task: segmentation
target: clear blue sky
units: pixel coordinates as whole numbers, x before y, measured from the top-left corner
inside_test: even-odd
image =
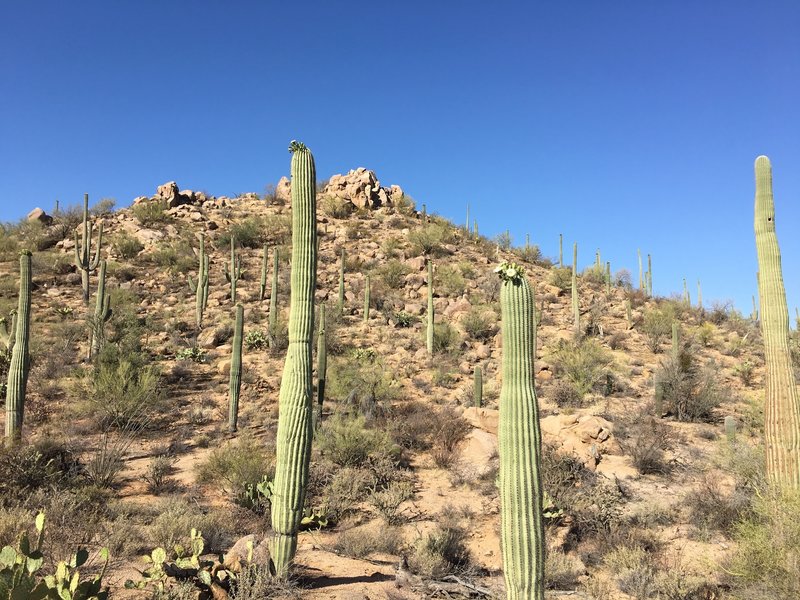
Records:
[[[753,160],[766,153],[773,161],[778,230],[791,313],[800,302],[800,21],[800,1],[589,0],[556,2],[234,2],[141,0],[136,2],[4,2],[0,25],[0,220],[16,220],[35,206],[79,202],[85,190],[94,199],[113,196],[121,207],[166,181],[218,195],[260,190],[289,171],[288,140],[301,139],[314,151],[320,178],[363,165],[376,171],[383,184],[396,183],[430,209],[461,223],[468,201],[483,233],[493,235],[508,228],[517,243],[528,233],[551,256],[556,254],[558,234],[579,242],[581,266],[591,263],[598,246],[614,270],[627,266],[636,278],[636,248],[653,255],[655,290],[662,295],[679,291],[686,276],[695,299],[697,278],[702,280],[705,301],[731,299],[747,314],[755,287],[756,260],[753,233]]]

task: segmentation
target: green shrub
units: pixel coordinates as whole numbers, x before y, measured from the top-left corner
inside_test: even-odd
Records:
[[[414,255],[421,255],[437,257],[445,253],[444,245],[451,242],[453,235],[452,228],[448,225],[436,222],[433,222],[413,231],[409,235],[409,239]]]
[[[460,343],[460,336],[457,330],[447,322],[434,324],[433,351],[436,354],[449,354],[457,351]]]
[[[384,431],[366,428],[364,418],[360,416],[350,417],[342,414],[338,414],[325,422],[318,436],[317,446],[323,456],[340,467],[359,467],[366,464],[370,456],[381,453],[388,454],[391,448],[391,442],[388,436]]]
[[[219,486],[236,500],[240,501],[245,498],[249,488],[263,481],[266,476],[270,480],[274,473],[274,452],[265,447],[257,440],[250,436],[244,435],[234,441],[214,450],[209,454],[207,459],[197,466],[198,481]]]
[[[261,217],[248,217],[238,222],[232,223],[229,229],[221,234],[216,242],[216,247],[222,251],[229,251],[231,236],[234,236],[237,247],[256,249],[261,249],[266,241],[264,233],[267,220]]]
[[[135,257],[144,249],[144,245],[136,238],[125,233],[120,233],[113,239],[112,244],[113,246],[121,257],[128,260]]]
[[[715,365],[711,364],[703,370],[697,368],[683,355],[677,359],[670,357],[664,360],[655,374],[656,401],[660,404],[662,409],[681,421],[711,422],[714,418],[714,409],[718,407],[728,394],[717,382]]]
[[[181,273],[185,274],[196,268],[196,259],[190,245],[185,242],[182,241],[178,242],[170,242],[165,245],[163,244],[154,250],[148,257],[151,262],[157,266],[168,269],[172,273]]]
[[[594,285],[598,285],[605,284],[605,266],[598,266],[595,264],[585,269],[581,274],[581,278],[583,282]]]
[[[466,291],[466,281],[459,268],[448,265],[442,265],[435,270],[434,283],[437,294],[447,297],[461,296]]]
[[[86,398],[90,412],[99,422],[102,429],[112,428],[126,429],[132,426],[144,426],[152,417],[154,412],[161,409],[164,397],[157,370],[148,366],[140,366],[122,356],[118,361],[108,362],[99,362],[91,382],[91,389]]]
[[[379,523],[373,523],[368,525],[347,529],[338,535],[334,544],[334,549],[338,554],[355,558],[364,558],[376,553],[389,554],[397,554],[402,544],[402,535],[396,527],[388,527]]]
[[[100,200],[90,208],[90,214],[94,216],[104,216],[112,214],[116,205],[116,200],[112,198],[103,198]]]
[[[351,202],[343,198],[335,196],[324,196],[319,202],[321,212],[325,215],[333,218],[340,219],[347,218],[352,212],[354,207]]]
[[[259,329],[250,329],[244,337],[244,344],[248,350],[259,350],[267,348],[269,344],[268,335],[266,331]]]
[[[668,474],[672,467],[672,463],[667,459],[667,452],[673,449],[676,439],[669,425],[643,410],[634,414],[627,419],[619,422],[616,428],[617,439],[625,453],[631,456],[633,464],[641,474]]]
[[[399,396],[400,390],[392,372],[386,369],[383,361],[370,349],[356,349],[347,357],[336,358],[328,367],[328,393],[348,408],[354,409],[369,419],[377,416],[384,412],[387,404]]]
[[[493,339],[497,331],[497,324],[498,320],[495,313],[480,307],[474,307],[463,317],[462,324],[466,333],[474,340],[484,342],[488,342]]]
[[[675,313],[674,308],[667,304],[659,308],[650,309],[645,312],[642,330],[646,338],[647,346],[652,352],[657,353],[661,351],[661,344],[671,336],[672,328],[672,324],[675,320]]]
[[[558,288],[563,292],[571,291],[571,276],[572,270],[568,267],[557,267],[552,269],[551,268],[549,279],[550,284]]]
[[[167,208],[166,201],[160,200],[147,200],[135,205],[131,208],[132,215],[145,227],[150,227],[157,224],[162,224],[172,220],[166,212]]]
[[[562,375],[573,384],[578,394],[582,397],[596,388],[600,383],[605,381],[612,361],[610,356],[597,340],[587,338],[576,342],[560,340],[552,357],[553,364],[556,374]]]
[[[461,574],[469,569],[471,561],[470,554],[466,544],[466,531],[455,523],[438,523],[434,529],[417,540],[411,560],[411,567],[422,576],[427,578],[440,579],[448,575]]]
[[[398,260],[390,260],[378,269],[378,273],[383,283],[390,289],[399,289],[403,287],[405,283],[405,278],[411,271],[410,267],[404,263]]]

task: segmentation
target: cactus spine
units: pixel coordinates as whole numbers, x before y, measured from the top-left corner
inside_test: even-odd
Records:
[[[789,344],[789,318],[782,272],[780,252],[776,235],[771,166],[767,156],[759,156],[755,162],[755,175],[756,183],[754,227],[759,269],[759,291],[761,310],[761,327],[765,350],[766,376],[765,411],[765,437],[767,472],[768,479],[777,486],[800,489],[800,402],[793,370]]]
[[[196,325],[198,329],[202,328],[203,316],[207,303],[209,288],[209,258],[205,251],[205,236],[201,233],[199,237],[200,241],[200,245],[198,261],[198,277],[196,282],[192,280],[190,275],[188,281],[189,287],[196,297]]]
[[[534,326],[532,316],[535,312],[533,293],[524,275],[519,267],[505,263],[500,268],[500,275],[503,280],[500,294],[502,338],[502,381],[498,435],[500,461],[499,484],[501,511],[501,543],[507,599],[542,600],[544,591],[544,563],[545,553],[542,511],[542,490],[540,474],[541,436],[536,394],[533,386]]]
[[[89,274],[97,268],[99,264],[102,241],[103,229],[102,221],[98,228],[97,246],[93,257],[91,255],[91,241],[93,225],[89,219],[88,202],[88,194],[84,194],[83,226],[83,237],[79,244],[78,234],[77,229],[74,233],[75,251],[75,263],[77,267],[81,272],[83,299],[84,304],[88,305],[89,301]]]
[[[427,325],[426,336],[427,351],[429,355],[433,355],[434,337],[434,325],[435,321],[433,295],[433,263],[430,258],[428,261],[428,279],[427,283],[428,291],[428,302],[427,317],[428,321]]]
[[[577,242],[575,242],[573,248],[573,262],[571,280],[571,290],[572,298],[571,296],[573,314],[574,330],[576,336],[580,335],[580,317],[577,282]]]
[[[277,334],[277,306],[278,284],[279,248],[276,246],[274,250],[273,259],[273,269],[271,285],[271,291],[269,309],[269,319],[268,324],[269,330],[268,341],[271,348],[274,345]]]
[[[364,315],[363,317],[364,323],[368,323],[369,318],[370,304],[370,277],[368,274],[365,279],[364,306]]]
[[[230,240],[230,269],[226,263],[223,265],[224,273],[226,280],[230,283],[231,297],[232,303],[236,305],[236,285],[241,276],[242,271],[241,266],[241,256],[237,256],[235,250],[235,238],[232,233]]]
[[[316,252],[316,177],[313,155],[303,144],[292,142],[289,149],[293,154],[291,163],[292,239],[291,294],[288,334],[289,342],[279,397],[279,417],[276,445],[276,462],[272,501],[271,520],[274,533],[270,543],[271,569],[278,577],[285,577],[296,552],[298,527],[302,518],[308,475],[312,436],[312,413],[313,391],[312,368],[312,340],[317,259]]]
[[[315,416],[315,425],[317,429],[321,423],[322,409],[324,400],[326,379],[327,365],[326,323],[326,317],[325,306],[323,303],[320,307],[317,352],[317,404]]]
[[[237,304],[235,308],[235,318],[233,340],[231,354],[230,374],[229,385],[229,413],[228,426],[229,432],[237,432],[239,401],[241,383],[243,332],[244,310],[242,304]]]
[[[340,315],[342,314],[344,309],[345,293],[344,283],[345,267],[345,249],[342,247],[341,254],[339,277],[338,302],[338,310]]]
[[[19,297],[17,312],[16,325],[14,333],[15,338],[8,375],[6,393],[6,413],[5,436],[10,445],[20,439],[24,413],[24,405],[30,361],[29,350],[31,298],[31,252],[24,249],[20,254],[20,274]]]
[[[104,329],[105,323],[112,317],[112,310],[110,306],[110,295],[106,293],[105,289],[106,269],[106,260],[101,260],[98,278],[98,286],[96,294],[96,305],[94,315],[91,324],[90,349],[89,358],[98,354],[102,348],[105,340]]]
[[[264,244],[262,255],[262,260],[260,280],[259,296],[259,300],[263,301],[265,297],[266,293],[267,264],[268,254],[268,246]]]
[[[474,406],[479,408],[482,407],[482,394],[483,390],[482,379],[482,370],[480,366],[476,366],[474,369],[473,398]]]

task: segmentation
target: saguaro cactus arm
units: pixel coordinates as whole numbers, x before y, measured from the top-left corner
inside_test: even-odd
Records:
[[[15,338],[8,375],[6,393],[6,412],[5,435],[9,443],[14,444],[21,436],[24,413],[24,406],[30,359],[29,352],[31,296],[31,252],[24,249],[20,254],[20,279]]]
[[[754,226],[759,270],[759,290],[761,313],[761,326],[765,352],[766,374],[765,413],[765,435],[767,476],[772,483],[782,487],[800,489],[800,405],[789,347],[789,318],[782,272],[781,259],[775,228],[775,213],[770,160],[765,156],[759,156],[755,162],[755,176],[756,182]]]
[[[291,296],[288,332],[289,342],[279,396],[279,418],[276,443],[276,462],[271,515],[273,534],[270,545],[271,567],[280,578],[286,575],[297,548],[297,533],[302,516],[307,483],[312,436],[312,411],[313,393],[312,370],[312,340],[317,259],[316,250],[316,177],[313,155],[303,144],[292,142],[289,149],[293,154],[291,163],[292,239]]]

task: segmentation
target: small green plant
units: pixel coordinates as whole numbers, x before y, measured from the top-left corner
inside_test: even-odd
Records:
[[[434,324],[433,339],[433,352],[436,354],[447,354],[457,351],[460,340],[460,336],[457,330],[447,322]]]
[[[396,323],[398,327],[407,328],[412,326],[418,319],[413,315],[404,311],[399,311],[394,313],[394,318]]]
[[[360,416],[352,417],[339,414],[325,422],[318,436],[318,447],[323,456],[340,467],[357,467],[365,465],[371,456],[382,453],[389,454],[391,447],[390,439],[384,431],[366,428],[364,418]]]
[[[170,488],[174,483],[169,477],[173,469],[175,461],[173,457],[163,454],[154,457],[149,463],[143,478],[147,484],[148,489],[152,494],[157,495]]]
[[[657,353],[661,352],[661,346],[671,334],[672,330],[672,324],[675,320],[675,313],[674,308],[668,304],[660,308],[651,309],[645,312],[642,330],[645,336],[648,347],[652,352]]]
[[[550,284],[558,288],[562,292],[567,292],[571,287],[571,268],[567,267],[559,267],[551,269],[549,279]]]
[[[394,259],[389,261],[379,268],[378,273],[383,283],[390,289],[399,289],[403,287],[405,283],[405,278],[411,271],[410,267],[399,260]]]
[[[144,249],[144,245],[136,238],[124,233],[119,233],[112,241],[112,245],[121,257],[127,260],[133,259]]]
[[[249,491],[252,498],[252,489],[265,481],[271,481],[273,476],[273,452],[264,447],[256,440],[249,436],[242,436],[235,441],[216,449],[209,454],[207,459],[198,465],[197,470],[198,480],[203,483],[216,484],[231,495],[234,499],[248,505],[247,497]]]
[[[168,222],[170,219],[169,215],[166,213],[167,207],[166,201],[157,199],[153,200],[151,199],[135,205],[131,208],[132,215],[139,221],[142,226],[147,227]]]
[[[432,257],[440,256],[445,252],[444,245],[451,242],[453,234],[452,227],[442,223],[437,222],[433,222],[419,229],[412,231],[409,235],[409,241],[415,255],[434,256]]]
[[[203,349],[197,346],[188,347],[179,349],[175,354],[176,360],[186,360],[198,363],[206,362],[207,352]]]
[[[266,331],[259,329],[250,329],[245,336],[244,343],[248,350],[258,350],[267,349],[269,345],[269,337]]]
[[[473,307],[463,318],[462,323],[465,331],[473,340],[484,342],[492,340],[497,332],[497,318],[493,313],[479,307]]]
[[[746,360],[734,366],[734,371],[745,386],[749,386],[752,382],[755,366],[750,360]]]
[[[597,340],[588,338],[575,342],[560,340],[552,357],[556,372],[563,375],[572,385],[581,398],[596,388],[605,378],[611,364],[611,358]]]

